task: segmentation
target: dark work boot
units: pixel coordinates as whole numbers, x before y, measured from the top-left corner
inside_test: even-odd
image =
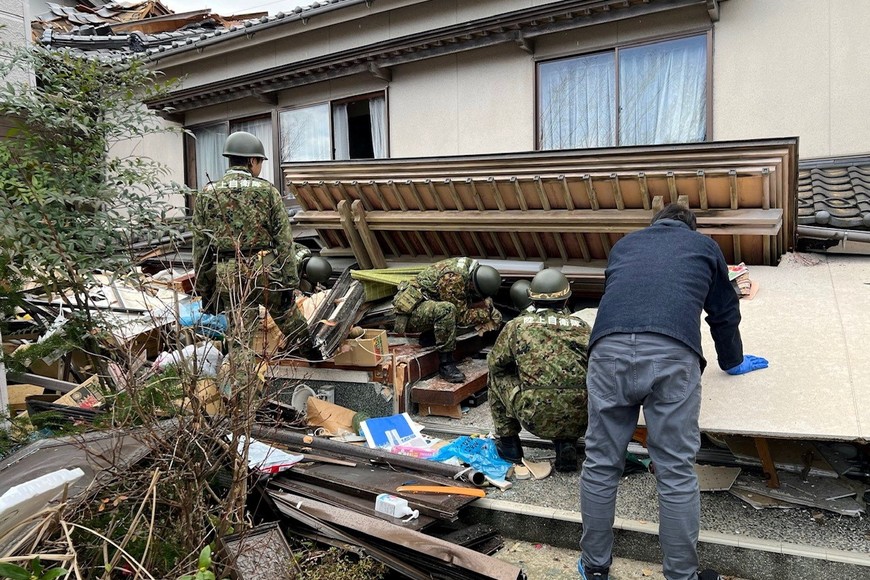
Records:
[[[452,352],[440,352],[439,376],[443,379],[452,383],[464,383],[466,380],[466,375],[459,370],[454,361]]]
[[[555,470],[559,472],[570,472],[577,471],[578,467],[578,458],[577,454],[576,441],[571,439],[555,439],[554,444],[556,453],[555,466]]]
[[[699,580],[720,580],[723,578],[716,571],[709,569],[705,569],[707,570],[699,571],[698,576]]]
[[[496,448],[499,456],[506,461],[517,464],[521,463],[523,456],[523,451],[520,438],[517,434],[512,436],[500,437],[496,437]]]

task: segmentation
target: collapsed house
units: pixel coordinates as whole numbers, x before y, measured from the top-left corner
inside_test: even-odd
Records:
[[[530,118],[531,98],[544,102],[546,95],[533,88],[547,76],[546,63],[572,64],[564,46],[580,41],[589,50],[600,46],[580,33],[594,31],[613,38],[619,51],[673,29],[668,19],[680,22],[676,36],[694,36],[729,47],[728,25],[738,26],[748,15],[719,2],[551,2],[535,8],[486,8],[487,14],[458,14],[434,26],[441,14],[417,14],[414,3],[328,2],[290,13],[231,24],[186,27],[173,31],[108,22],[109,29],[55,29],[39,35],[44,45],[90,51],[107,49],[112,57],[143,56],[169,72],[191,74],[181,90],[153,106],[198,136],[176,145],[174,168],[194,188],[221,171],[213,146],[231,130],[257,131],[275,154],[266,173],[300,207],[294,218],[298,239],[335,263],[337,273],[309,318],[323,361],[263,356],[271,384],[296,386],[270,403],[323,429],[318,401],[326,400],[354,414],[380,418],[408,413],[434,433],[455,437],[465,427],[428,424],[422,417],[462,418],[469,405],[486,405],[486,367],[482,359],[493,337],[467,333],[458,343],[468,381],[454,386],[433,378],[438,354],[412,337],[390,335],[390,295],[401,276],[445,256],[473,256],[499,269],[509,283],[550,266],[560,266],[587,307],[600,295],[608,252],[621,235],[645,226],[655,209],[668,202],[682,203],[698,212],[700,231],[716,240],[730,264],[744,263],[751,285],[742,304],[744,340],[771,359],[770,371],[727,382],[713,373],[706,376],[701,426],[731,466],[761,467],[763,471],[717,487],[758,503],[758,497],[807,504],[851,516],[862,514],[861,494],[841,487],[807,490],[810,475],[831,481],[861,472],[860,462],[842,451],[867,442],[867,360],[860,355],[870,323],[866,309],[867,259],[794,252],[806,249],[866,253],[870,214],[867,158],[838,156],[863,142],[826,151],[818,135],[764,128],[772,138],[722,142],[756,132],[745,125],[763,121],[731,111],[708,93],[698,102],[715,109],[701,121],[702,139],[677,145],[596,141],[554,141],[542,115]],[[316,453],[286,433],[266,430],[257,435],[290,451],[317,456],[276,477],[271,488],[257,490],[310,536],[361,546],[410,574],[440,564],[421,552],[409,566],[396,556],[420,537],[379,528],[373,504],[380,493],[400,493],[421,516],[401,527],[415,532],[437,521],[455,522],[471,499],[458,493],[433,499],[396,491],[405,480],[384,470],[361,483],[358,468],[385,458],[353,457],[347,448]],[[423,98],[453,75],[481,76],[489,91],[512,93],[517,77],[528,85],[527,100],[455,111],[450,99]],[[152,252],[142,263],[143,272],[168,277],[171,290],[163,305],[191,303],[189,247]],[[78,389],[84,380],[71,359],[45,373],[11,374],[13,382],[58,391]],[[224,53],[247,55],[268,43],[284,51],[263,71],[240,70],[216,79]],[[150,308],[108,286],[97,297],[110,312],[140,308],[150,313],[144,327],[120,338],[147,341],[153,328]],[[262,354],[273,354],[282,337],[263,319]],[[457,473],[432,475],[424,468],[413,477],[432,486],[448,487]],[[471,104],[482,89],[476,85],[454,90]],[[296,140],[292,131],[306,120],[317,130]],[[642,33],[624,45],[619,39],[643,19]],[[488,565],[463,552],[465,566],[476,571]],[[152,343],[144,350],[147,363],[153,362],[163,345]],[[409,28],[388,40],[377,35],[390,26]],[[20,334],[8,344],[12,350],[37,337]],[[366,270],[406,270],[405,274],[366,275]],[[346,32],[357,24],[372,40]],[[347,530],[368,527],[377,532],[355,536]],[[361,337],[348,338],[355,324],[365,328]],[[299,47],[281,44],[286,36],[299,40]],[[329,144],[318,150],[311,145],[324,137]],[[496,574],[517,575],[516,570],[498,568]],[[331,46],[317,48],[324,35]],[[45,328],[53,313],[42,313]],[[408,113],[421,101],[428,107]]]

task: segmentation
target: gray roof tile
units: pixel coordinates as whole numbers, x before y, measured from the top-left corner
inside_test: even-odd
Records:
[[[837,228],[866,230],[870,229],[870,159],[866,164],[830,165],[822,167],[804,168],[799,171],[798,190],[798,224],[807,225],[828,226]]]

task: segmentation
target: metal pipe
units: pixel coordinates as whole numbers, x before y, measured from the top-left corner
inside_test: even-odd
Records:
[[[826,239],[870,243],[870,231],[861,231],[802,225],[798,225],[797,230],[798,236],[820,239]]]
[[[443,463],[394,454],[383,450],[357,446],[320,437],[316,437],[283,429],[267,428],[256,424],[252,429],[252,436],[277,442],[300,447],[306,447],[371,461],[379,461],[412,470],[432,473],[453,479],[465,481],[481,487],[487,482],[484,474],[473,469],[448,465]]]

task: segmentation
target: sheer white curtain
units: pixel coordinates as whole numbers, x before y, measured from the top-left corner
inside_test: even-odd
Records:
[[[197,188],[202,189],[210,180],[218,180],[223,176],[228,166],[227,159],[222,156],[223,149],[227,134],[226,126],[222,123],[220,124],[192,129],[195,137]]]
[[[347,103],[333,105],[333,133],[335,157],[336,160],[346,160],[350,159],[349,139],[349,129]]]
[[[372,142],[374,158],[387,158],[386,143],[385,97],[374,97],[369,102],[369,106],[371,129]]]
[[[266,155],[269,159],[264,162],[261,170],[260,177],[274,184],[275,179],[273,158],[273,133],[272,129],[271,118],[264,118],[231,123],[231,132],[244,131],[251,133],[260,139],[264,146]]]
[[[539,105],[540,149],[592,148],[615,145],[614,105],[615,101],[615,57],[613,52],[609,52],[543,63],[539,66]]]
[[[657,144],[702,141],[706,136],[706,75],[707,71],[706,36],[699,36],[620,50],[620,145]]]
[[[328,160],[332,158],[332,149],[330,129],[330,107],[328,102],[316,105],[283,111],[279,115],[279,123],[281,143],[281,162],[302,161],[313,161]]]

